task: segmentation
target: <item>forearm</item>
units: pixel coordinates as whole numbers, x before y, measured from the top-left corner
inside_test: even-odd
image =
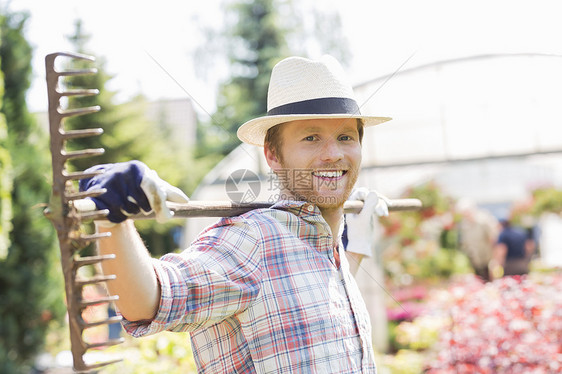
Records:
[[[98,240],[98,250],[101,255],[108,254],[115,254],[115,259],[102,262],[102,269],[105,274],[116,274],[116,279],[107,282],[107,287],[110,294],[120,296],[116,304],[122,314],[127,320],[134,321],[152,319],[157,312],[160,299],[160,286],[151,262],[151,258],[134,225],[133,221],[128,220],[109,228],[98,226],[98,232],[110,232],[112,236]]]

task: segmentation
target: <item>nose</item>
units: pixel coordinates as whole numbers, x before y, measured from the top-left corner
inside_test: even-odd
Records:
[[[323,146],[321,150],[321,157],[322,161],[327,162],[336,162],[343,159],[343,152],[341,146],[337,140],[327,140]]]

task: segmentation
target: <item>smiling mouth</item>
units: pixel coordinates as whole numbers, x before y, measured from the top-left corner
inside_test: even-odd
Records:
[[[348,172],[345,170],[332,170],[328,171],[326,170],[324,171],[315,171],[311,174],[316,177],[323,178],[339,178],[346,174]]]

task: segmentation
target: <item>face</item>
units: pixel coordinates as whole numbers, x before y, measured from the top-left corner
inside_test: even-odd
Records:
[[[356,181],[361,161],[361,144],[356,119],[314,119],[288,122],[280,125],[280,147],[277,153],[266,145],[264,152],[269,165],[277,174],[282,191],[287,197],[316,204],[320,209],[331,208],[341,208],[348,197]]]

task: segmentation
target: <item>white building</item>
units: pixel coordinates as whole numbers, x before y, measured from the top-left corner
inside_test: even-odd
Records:
[[[512,202],[524,198],[532,188],[543,185],[562,186],[562,57],[531,54],[485,55],[432,63],[368,81],[354,88],[363,114],[390,116],[394,120],[365,130],[363,153],[363,169],[357,185],[371,187],[390,197],[397,197],[410,186],[433,180],[454,198],[467,197],[499,216],[505,215]],[[192,197],[197,200],[228,200],[225,184],[230,174],[239,169],[249,169],[258,175],[261,182],[261,190],[257,200],[263,201],[276,196],[270,173],[260,148],[241,145],[219,164],[205,179]],[[190,242],[196,233],[213,220],[188,220],[185,241]],[[241,190],[248,185],[237,185]]]
[[[498,216],[506,215],[512,202],[524,199],[533,188],[544,185],[562,187],[562,57],[532,54],[486,55],[432,63],[371,80],[354,87],[363,114],[390,116],[394,120],[366,130],[363,145],[363,166],[357,185],[375,189],[389,197],[398,197],[409,187],[433,180],[448,194],[455,198],[466,197]],[[253,188],[259,202],[276,197],[275,185],[260,148],[241,145],[220,163],[205,179],[192,197],[196,200],[228,200],[227,188],[243,190]],[[373,258],[363,262],[356,278],[367,303],[373,325],[373,341],[379,351],[385,351],[387,346],[386,322],[382,271]],[[554,216],[543,229],[541,239],[542,257],[554,266],[562,266],[562,250],[561,245],[562,219]],[[184,244],[189,243],[199,231],[216,219],[187,220]],[[260,191],[255,191],[253,179],[233,180],[230,175],[241,168],[252,171],[260,182]]]

